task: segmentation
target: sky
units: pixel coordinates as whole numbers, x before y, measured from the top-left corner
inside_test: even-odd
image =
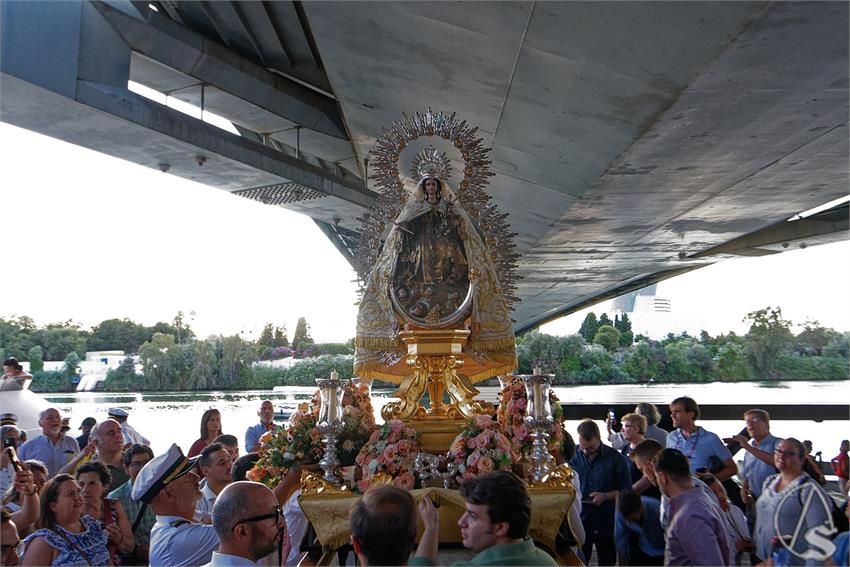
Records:
[[[291,336],[299,317],[306,317],[316,342],[342,342],[354,337],[357,299],[354,271],[309,217],[249,200],[0,122],[0,205],[5,215],[3,276],[0,280],[0,316],[29,315],[39,325],[72,319],[87,328],[109,318],[127,318],[146,325],[172,320],[180,309],[198,336],[241,333],[245,339],[256,339],[265,323],[285,324]],[[768,306],[781,306],[785,317],[799,324],[812,319],[839,330],[850,330],[850,241],[763,257],[728,261],[659,283],[657,294],[671,300],[674,311],[665,323],[674,331],[745,332],[744,314]],[[608,301],[544,326],[541,330],[552,334],[576,333],[587,311],[603,312]]]

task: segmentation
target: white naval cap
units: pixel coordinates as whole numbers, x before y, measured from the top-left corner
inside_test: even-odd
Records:
[[[127,411],[123,409],[115,407],[107,409],[108,416],[127,417],[129,415]]]
[[[179,446],[173,443],[167,452],[154,458],[142,468],[134,482],[132,488],[131,496],[133,500],[141,501],[148,505],[164,487],[192,470],[200,456],[190,459],[184,456]]]

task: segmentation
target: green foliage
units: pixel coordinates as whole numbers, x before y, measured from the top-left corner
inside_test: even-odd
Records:
[[[108,319],[93,327],[88,339],[88,350],[96,351],[115,350],[121,350],[128,354],[138,353],[140,346],[151,338],[153,334],[152,328],[138,324],[125,318],[126,319]]]
[[[610,324],[600,325],[600,326],[593,338],[593,343],[600,345],[610,352],[614,352],[619,348],[621,335],[619,331]]]
[[[39,372],[43,370],[44,366],[43,355],[43,349],[39,346],[35,346],[30,348],[27,355],[27,358],[30,364],[29,368],[31,373],[35,372]]]
[[[62,371],[41,371],[39,372],[33,372],[33,379],[30,385],[30,390],[38,393],[57,392],[67,392],[74,391],[75,386]]]
[[[304,359],[289,368],[276,368],[260,365],[254,366],[253,373],[255,387],[268,388],[279,385],[292,386],[315,386],[315,379],[329,377],[332,370],[336,370],[342,379],[350,379],[353,374],[353,355],[324,355],[314,358]]]
[[[310,329],[305,317],[300,317],[297,322],[292,341],[292,349],[302,349],[309,344],[315,343],[310,335]]]
[[[287,337],[287,330],[285,324],[281,327],[275,327],[274,334],[272,342],[272,346],[276,348],[285,347],[289,347],[289,341]]]
[[[565,337],[559,337],[543,334],[538,331],[533,331],[524,335],[522,341],[518,341],[517,351],[520,373],[531,373],[535,366],[541,367],[544,371],[556,374],[555,383],[565,383],[581,370],[581,356],[588,345],[581,335],[573,335]]]
[[[608,325],[613,326],[613,323],[609,317],[606,313],[604,313],[599,317],[598,322],[600,327],[604,325]]]
[[[646,382],[650,380],[659,381],[664,381],[666,378],[666,356],[665,349],[657,343],[652,343],[646,340],[642,340],[630,348],[626,355],[622,366],[624,371],[638,381]]]
[[[834,357],[842,357],[846,359],[850,358],[850,333],[844,333],[830,342],[823,350],[823,356]]]
[[[126,391],[130,392],[144,389],[144,377],[135,372],[135,364],[131,356],[127,356],[119,365],[118,369],[111,369],[107,372],[107,376],[104,385],[105,390],[112,391]]]
[[[79,367],[81,360],[77,353],[72,351],[64,358],[64,367],[62,372],[65,377],[70,380],[73,380],[77,378],[79,374]]]
[[[695,340],[690,338],[669,343],[665,346],[667,381],[678,382],[697,383],[710,381],[713,370],[713,362],[707,348]]]
[[[747,381],[752,379],[752,371],[748,363],[747,358],[746,351],[744,347],[733,342],[728,342],[718,348],[717,353],[716,370],[715,377],[720,380],[729,382],[736,381]]]
[[[781,308],[768,307],[748,314],[743,321],[749,321],[751,325],[746,337],[747,341],[747,351],[756,376],[768,380],[775,380],[779,379],[778,359],[791,350],[793,343],[793,336],[790,330],[791,322],[782,318]]]
[[[786,355],[781,356],[777,362],[777,371],[780,380],[846,380],[850,371],[848,360],[842,357]]]
[[[589,343],[592,342],[595,335],[600,325],[595,314],[591,312],[586,315],[586,316],[579,330],[579,334]]]
[[[273,348],[274,336],[274,326],[270,323],[265,325],[263,329],[257,342],[257,344],[266,347]]]
[[[821,356],[824,349],[834,341],[839,339],[843,336],[832,329],[822,327],[817,321],[807,321],[804,325],[804,330],[797,335],[794,340],[794,350],[799,354],[805,356]]]

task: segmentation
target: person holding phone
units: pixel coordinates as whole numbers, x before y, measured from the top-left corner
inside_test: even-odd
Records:
[[[12,486],[16,472],[10,460],[9,453],[6,449],[13,448],[17,451],[19,442],[20,432],[18,428],[14,425],[3,425],[0,429],[0,438],[2,438],[2,451],[0,454],[0,495],[5,494],[8,489]]]

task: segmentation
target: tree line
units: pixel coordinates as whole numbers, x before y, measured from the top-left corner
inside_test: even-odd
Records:
[[[11,356],[30,363],[30,370],[34,377],[31,387],[34,391],[72,391],[75,387],[81,361],[87,351],[124,351],[128,356],[117,369],[109,371],[104,389],[116,391],[238,389],[269,388],[282,383],[309,385],[315,382],[304,374],[311,369],[318,371],[334,369],[344,375],[351,375],[351,361],[345,358],[353,353],[353,339],[347,344],[315,344],[305,317],[299,318],[290,342],[285,325],[266,324],[256,341],[245,340],[241,335],[224,336],[216,335],[200,340],[184,320],[183,312],[178,312],[173,321],[146,326],[127,319],[108,319],[86,330],[72,320],[39,327],[27,315],[0,319],[0,355],[4,359]],[[287,357],[315,359],[308,366],[300,364],[289,368],[268,368],[253,365],[256,361],[282,359]],[[44,371],[44,360],[64,362],[60,371]],[[137,355],[142,368],[139,373],[132,355]]]
[[[227,336],[216,335],[200,340],[178,312],[173,321],[145,326],[126,319],[108,319],[86,331],[72,321],[37,327],[29,317],[0,318],[0,357],[14,356],[31,364],[34,391],[71,391],[75,387],[80,361],[87,351],[123,350],[128,356],[117,369],[109,371],[104,389],[112,391],[241,389],[267,389],[279,385],[313,386],[315,376],[324,376],[335,370],[343,377],[351,377],[354,343],[314,343],[306,318],[300,318],[290,342],[285,325],[267,324],[254,342],[237,335]],[[627,313],[610,320],[607,314],[588,314],[577,335],[559,337],[532,331],[516,339],[520,373],[530,373],[536,365],[556,375],[556,384],[603,384],[607,383],[745,381],[753,380],[846,379],[849,371],[850,333],[840,333],[812,321],[804,323],[797,334],[792,333],[793,324],[782,316],[781,308],[769,307],[746,314],[749,330],[743,337],[732,333],[712,337],[704,331],[697,337],[670,334],[660,342],[633,332]],[[292,357],[306,359],[286,369],[268,362]],[[44,360],[64,360],[62,370],[44,372]],[[131,355],[138,355],[141,373]]]
[[[555,373],[557,384],[582,384],[668,382],[686,383],[720,381],[752,381],[847,379],[849,371],[850,333],[841,333],[812,321],[805,322],[796,336],[792,331],[794,324],[783,318],[780,307],[769,307],[746,314],[744,321],[750,324],[748,332],[742,336],[731,333],[713,337],[704,331],[696,338],[684,333],[677,335],[670,333],[663,341],[652,340],[640,334],[634,335],[627,314],[612,320],[605,314],[598,317],[590,312],[584,320],[578,334],[560,338],[533,331],[517,339],[517,345],[520,373],[529,373],[536,365],[549,373]]]

